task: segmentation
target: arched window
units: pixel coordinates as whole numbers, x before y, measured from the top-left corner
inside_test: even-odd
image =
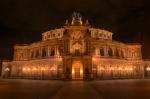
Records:
[[[31,51],[31,58],[34,58],[34,51]]]
[[[75,49],[75,56],[79,56],[80,54],[80,53],[79,49]]]
[[[39,51],[40,50],[36,50],[36,55],[35,56],[36,58],[40,56]]]
[[[53,35],[54,38],[55,36],[55,34],[51,34]]]
[[[111,48],[109,48],[108,53],[109,56],[113,56],[113,52]]]
[[[119,50],[117,48],[115,51],[115,56],[120,57],[119,52]]]
[[[59,48],[58,51],[59,51],[59,55],[62,56],[63,54],[63,48]]]
[[[46,49],[44,48],[42,48],[42,57],[46,57]]]
[[[104,56],[104,48],[100,48],[100,55],[103,56]]]
[[[122,49],[121,52],[121,57],[124,58],[124,53]]]
[[[99,37],[99,33],[97,32],[95,32],[95,37],[98,38]]]
[[[55,54],[55,50],[53,49],[51,49],[51,55],[49,56],[54,56]]]
[[[96,55],[96,48],[94,47],[92,47],[91,52],[93,55]]]

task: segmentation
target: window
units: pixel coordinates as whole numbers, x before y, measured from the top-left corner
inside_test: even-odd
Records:
[[[50,35],[48,35],[48,38],[50,38]]]
[[[115,51],[115,56],[120,57],[119,52],[119,50],[117,48]]]
[[[106,38],[106,35],[104,33],[104,38]]]
[[[34,58],[34,51],[32,51],[31,54],[31,58]]]
[[[40,50],[36,50],[36,55],[35,56],[36,58],[40,56],[39,51]]]
[[[79,49],[75,49],[75,56],[79,56],[80,54],[80,53]]]
[[[95,37],[98,38],[100,36],[98,34],[100,33],[96,32],[95,33]]]
[[[55,34],[53,34],[53,37],[55,37]]]
[[[42,57],[46,57],[46,49],[44,48],[42,48]]]
[[[121,53],[121,57],[124,58],[124,53],[122,49]]]
[[[58,37],[60,37],[60,33],[58,33]]]
[[[51,53],[50,56],[54,56],[55,54],[55,50],[53,49],[51,49]]]
[[[45,41],[47,38],[47,36],[44,36]]]
[[[62,56],[63,54],[63,48],[59,48],[59,55]]]
[[[102,37],[102,33],[100,33],[99,36]]]
[[[113,56],[113,52],[111,48],[109,48],[108,53],[109,56]]]
[[[100,55],[103,56],[104,56],[104,48],[100,48]]]

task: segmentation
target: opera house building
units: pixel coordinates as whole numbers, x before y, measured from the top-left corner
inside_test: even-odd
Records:
[[[71,20],[66,20],[66,22],[62,28],[53,29],[46,32],[42,33],[42,40],[40,41],[29,44],[16,44],[14,47],[14,54],[13,60],[9,61],[2,61],[2,78],[27,79],[56,79],[79,80],[84,80],[89,79],[93,80],[114,79],[142,78],[144,77],[145,73],[145,69],[143,63],[142,55],[141,50],[142,45],[133,43],[126,44],[112,39],[113,33],[109,31],[103,29],[91,27],[88,21],[83,21],[81,15],[77,13],[74,13]]]

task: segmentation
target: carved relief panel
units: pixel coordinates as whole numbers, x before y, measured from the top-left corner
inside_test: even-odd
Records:
[[[76,31],[72,31],[70,35],[70,39],[71,37],[70,42],[70,53],[73,54],[77,55],[77,56],[82,54],[83,52],[84,54],[85,48],[85,44],[84,37],[84,33],[80,32],[82,31],[77,30]]]
[[[128,49],[128,58],[137,59],[141,59],[142,57],[141,58],[141,53],[140,48],[133,47],[133,48]]]

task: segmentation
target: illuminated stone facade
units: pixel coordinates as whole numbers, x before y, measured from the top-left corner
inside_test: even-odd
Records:
[[[144,71],[144,77],[146,78],[150,78],[150,59],[146,59],[143,61]]]
[[[142,63],[141,44],[126,44],[113,40],[112,37],[113,33],[102,29],[96,28],[91,27],[88,21],[83,21],[79,13],[74,13],[71,21],[66,20],[65,27],[48,31],[42,34],[42,39],[41,41],[30,44],[18,45],[18,44],[14,46],[14,57],[13,61],[3,61],[2,76],[4,78],[17,78],[38,79],[95,79],[111,79],[134,78],[142,78],[144,75],[144,69]]]

